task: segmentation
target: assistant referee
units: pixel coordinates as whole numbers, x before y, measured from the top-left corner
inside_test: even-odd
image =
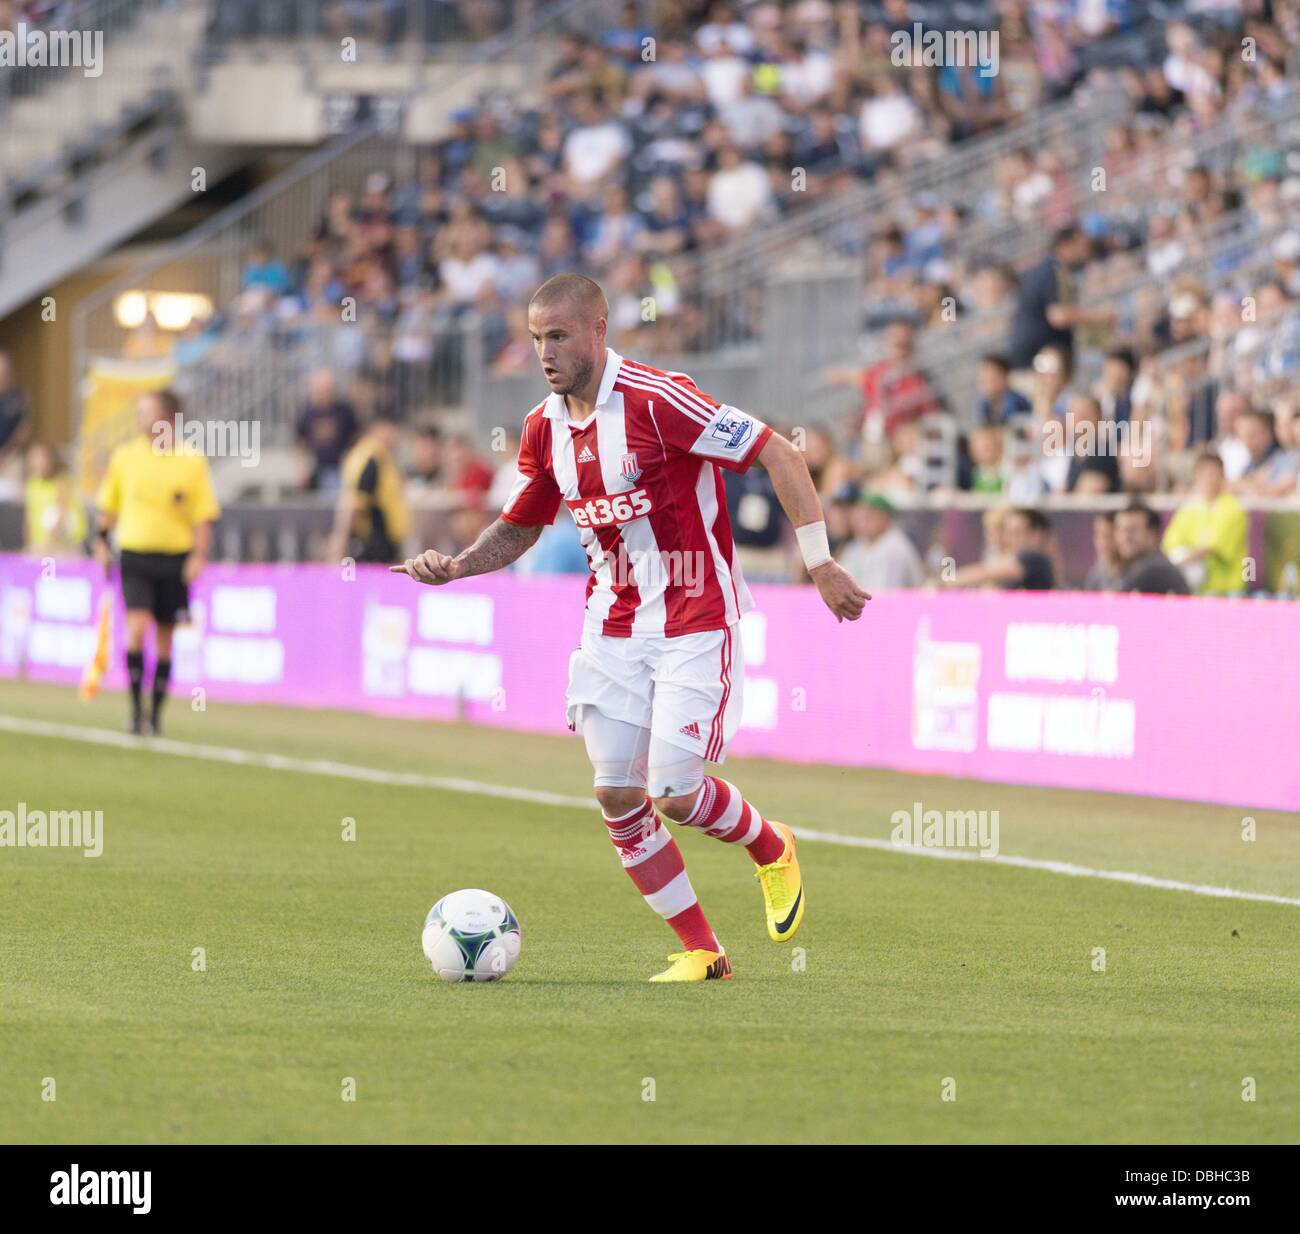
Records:
[[[170,676],[174,626],[188,620],[189,588],[207,562],[211,545],[211,525],[220,515],[206,457],[177,441],[176,420],[181,411],[180,400],[170,389],[143,394],[138,407],[139,436],[114,450],[98,494],[98,529],[95,545],[96,557],[107,567],[112,562],[108,536],[115,526],[120,556],[122,590],[127,612],[126,662],[131,698],[130,733],[146,735],[159,733],[161,712]],[[151,622],[155,627],[155,667],[150,715],[145,716],[142,703],[145,640]]]

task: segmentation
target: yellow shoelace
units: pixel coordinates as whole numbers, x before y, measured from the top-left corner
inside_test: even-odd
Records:
[[[783,857],[768,865],[755,869],[755,877],[761,881],[765,891],[771,897],[778,891],[787,891],[783,880],[775,877],[782,874],[790,868],[791,863],[789,857]]]

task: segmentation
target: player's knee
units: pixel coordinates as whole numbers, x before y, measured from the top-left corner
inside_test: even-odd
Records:
[[[698,800],[699,788],[685,794],[655,797],[654,802],[657,809],[668,818],[679,823],[684,822],[692,813]]]
[[[698,755],[689,755],[685,758],[668,760],[671,756],[668,751],[657,748],[653,739],[647,771],[647,789],[656,806],[671,819],[682,821],[688,817],[704,779],[704,759]],[[684,808],[685,812],[677,816]]]
[[[594,791],[603,812],[608,818],[618,818],[638,808],[645,800],[645,789],[641,787],[615,786],[597,786]]]

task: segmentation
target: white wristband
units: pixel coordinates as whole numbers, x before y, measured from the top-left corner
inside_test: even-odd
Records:
[[[810,571],[832,559],[825,522],[820,521],[797,527],[795,530],[806,569]]]

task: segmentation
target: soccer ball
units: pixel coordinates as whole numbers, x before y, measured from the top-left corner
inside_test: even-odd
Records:
[[[517,918],[504,899],[482,889],[465,889],[448,894],[436,903],[428,913],[422,935],[423,950],[437,976],[447,982],[496,981],[505,976],[517,961],[521,946],[521,929]]]

